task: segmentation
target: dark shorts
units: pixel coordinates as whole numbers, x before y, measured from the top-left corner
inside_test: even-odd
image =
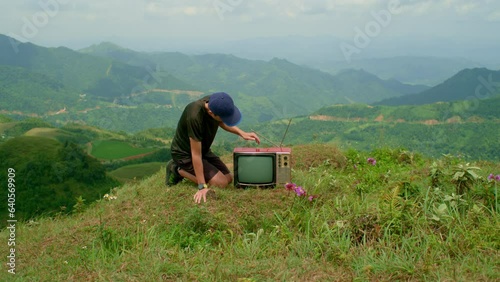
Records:
[[[210,152],[202,156],[202,160],[203,164],[205,181],[208,183],[219,171],[226,175],[231,173],[228,168],[222,160],[218,156],[211,152]],[[174,160],[179,167],[183,170],[188,172],[193,175],[195,175],[194,168],[192,163],[192,159],[182,159],[178,160]]]

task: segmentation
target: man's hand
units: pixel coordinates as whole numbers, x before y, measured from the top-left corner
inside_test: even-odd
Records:
[[[203,188],[205,189],[200,190],[195,194],[193,198],[194,198],[195,203],[200,204],[202,199],[203,199],[203,202],[207,202],[206,201],[207,192],[211,189],[207,188]]]
[[[260,140],[256,133],[252,132],[243,132],[242,134],[241,132],[241,137],[245,139],[246,140],[252,140],[256,142],[258,144],[260,144]]]

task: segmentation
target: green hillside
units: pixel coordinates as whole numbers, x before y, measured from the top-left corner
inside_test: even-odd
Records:
[[[140,180],[155,174],[163,168],[163,170],[167,162],[151,162],[147,163],[135,164],[124,166],[110,172],[111,176],[123,182],[134,181]]]
[[[0,123],[4,123],[11,122],[12,120],[12,119],[6,116],[0,114]]]
[[[11,120],[10,122],[0,123],[0,133],[6,139],[20,136],[33,129],[38,128],[54,128],[54,126],[43,120],[38,118],[28,118],[18,121]]]
[[[442,83],[432,88],[419,93],[402,97],[396,97],[383,100],[373,104],[378,105],[417,105],[441,102],[464,100],[483,100],[500,94],[500,88],[499,84],[500,78],[500,71],[495,71],[482,68],[466,69],[459,72],[455,75]]]
[[[438,103],[418,106],[373,106],[361,104],[343,105],[335,105],[323,108],[307,116],[294,117],[287,132],[288,120],[260,124],[252,128],[264,137],[263,143],[269,146],[280,143],[283,135],[287,131],[285,144],[324,143],[332,143],[337,144],[343,148],[350,147],[365,151],[381,146],[401,148],[417,152],[430,157],[438,157],[443,154],[464,155],[470,159],[477,160],[482,159],[500,161],[500,134],[498,130],[494,130],[500,122],[500,96],[480,101]],[[227,136],[228,140],[234,140]]]
[[[156,69],[147,69],[143,67],[137,67],[107,58],[93,56],[74,51],[65,47],[53,48],[47,48],[28,43],[19,43],[16,50],[12,48],[9,37],[0,34],[0,65],[6,65],[22,67],[30,71],[46,75],[81,94],[86,93],[112,101],[118,97],[127,96],[137,91],[144,91],[149,83],[153,85],[153,72],[157,78],[154,83],[158,88],[171,89],[196,90],[192,86],[179,80],[165,72],[155,74]]]
[[[236,96],[242,109],[248,113],[245,117],[251,123],[260,122],[288,116],[306,114],[319,108],[326,104],[341,103],[348,103],[352,101],[367,103],[378,101],[382,99],[421,91],[427,87],[406,85],[392,81],[384,81],[363,71],[353,71],[338,76],[338,77],[316,70],[291,63],[285,60],[276,58],[268,62],[244,59],[229,55],[220,54],[188,55],[173,52],[147,53],[136,52],[108,43],[104,43],[81,50],[81,52],[110,58],[138,66],[146,66],[154,62],[161,68],[186,81],[195,81],[197,85],[209,92],[225,91]]]
[[[68,105],[74,105],[78,99],[78,93],[71,90],[60,82],[44,74],[33,72],[25,68],[0,65],[0,100],[1,110],[22,112],[27,115],[32,114],[43,115],[50,112],[56,112],[62,109]]]
[[[179,111],[189,102],[205,94],[198,88],[178,79],[164,70],[159,69],[154,65],[133,66],[116,60],[81,53],[65,48],[47,48],[28,43],[19,43],[13,48],[9,37],[0,34],[0,114],[17,119],[28,117],[39,117],[53,124],[64,124],[70,122],[78,122],[116,131],[136,132],[151,127],[171,126],[175,123],[170,121],[179,115]]]
[[[115,140],[94,140],[92,143],[91,155],[96,158],[100,159],[107,160],[121,159],[138,155],[147,154],[152,152],[156,149],[152,148],[140,148],[132,146],[126,142]]]
[[[396,80],[383,80],[374,75],[363,70],[355,70],[351,69],[340,71],[338,74],[334,76],[336,88],[340,89],[340,93],[345,93],[346,97],[352,102],[370,103],[379,101],[387,98],[405,96],[409,94],[419,93],[430,88],[428,86],[420,85],[412,85],[404,84]],[[364,82],[361,84],[358,82]]]
[[[353,69],[364,70],[370,73],[374,74],[383,79],[394,79],[401,82],[414,85],[423,84],[423,85],[436,86],[463,69],[480,67],[481,64],[462,58],[440,57],[412,56],[395,56],[391,57],[356,59],[348,62],[344,60],[338,61],[324,59],[310,64],[317,68],[333,74],[336,74],[345,69]]]
[[[10,139],[0,145],[0,179],[1,183],[7,183],[8,168],[15,170],[16,202],[16,219],[20,220],[33,218],[41,215],[70,212],[77,201],[78,196],[88,201],[94,201],[119,183],[107,176],[103,166],[96,160],[88,156],[77,146],[71,143],[64,144],[49,138],[29,136],[23,136]],[[7,209],[1,209],[0,216],[7,219]],[[7,194],[3,193],[0,198],[7,203]]]
[[[99,200],[85,202],[78,212],[56,218],[38,218],[29,223],[17,222],[16,227],[16,275],[8,274],[6,265],[0,275],[2,281],[262,281],[498,281],[500,277],[500,220],[496,192],[500,182],[488,178],[488,174],[500,174],[499,163],[477,162],[466,164],[462,158],[450,157],[428,159],[414,153],[391,149],[360,152],[352,149],[342,150],[334,146],[316,148],[313,144],[291,149],[296,159],[317,161],[312,165],[294,168],[292,182],[306,191],[305,197],[281,187],[273,189],[237,189],[231,186],[225,189],[215,188],[217,198],[198,205],[193,202],[196,186],[185,181],[172,188],[164,186],[164,169],[141,181],[131,182],[111,191]],[[8,242],[10,229],[1,229],[0,241]],[[0,245],[0,252],[9,255],[7,243]],[[467,187],[464,193],[456,194],[460,187]],[[368,162],[369,157],[377,162]]]

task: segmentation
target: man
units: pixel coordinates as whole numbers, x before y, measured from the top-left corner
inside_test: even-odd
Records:
[[[243,131],[236,126],[241,120],[241,113],[234,103],[231,97],[227,93],[219,92],[188,104],[184,110],[178,123],[177,129],[171,145],[172,160],[167,163],[166,174],[166,186],[172,186],[176,184],[184,178],[186,178],[198,184],[198,190],[193,198],[196,203],[201,203],[201,199],[206,202],[207,193],[214,193],[207,185],[223,188],[234,180],[228,168],[210,149],[219,127],[227,131],[240,136],[246,140],[253,140],[260,145],[260,139],[254,132],[250,133]]]

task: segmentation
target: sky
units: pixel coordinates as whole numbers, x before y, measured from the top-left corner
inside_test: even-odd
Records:
[[[64,46],[77,49],[105,41],[110,41],[140,51],[158,50],[187,47],[186,45],[201,45],[205,42],[222,45],[229,41],[292,36],[300,36],[309,38],[322,37],[334,37],[340,39],[337,47],[345,54],[366,48],[377,43],[389,45],[404,41],[428,44],[428,48],[433,48],[432,42],[439,40],[453,43],[455,49],[464,46],[463,54],[475,49],[478,54],[482,48],[494,48],[500,45],[500,1],[495,0],[301,0],[21,0],[3,1],[0,5],[0,33],[13,37],[23,42],[27,41],[47,47]]]

